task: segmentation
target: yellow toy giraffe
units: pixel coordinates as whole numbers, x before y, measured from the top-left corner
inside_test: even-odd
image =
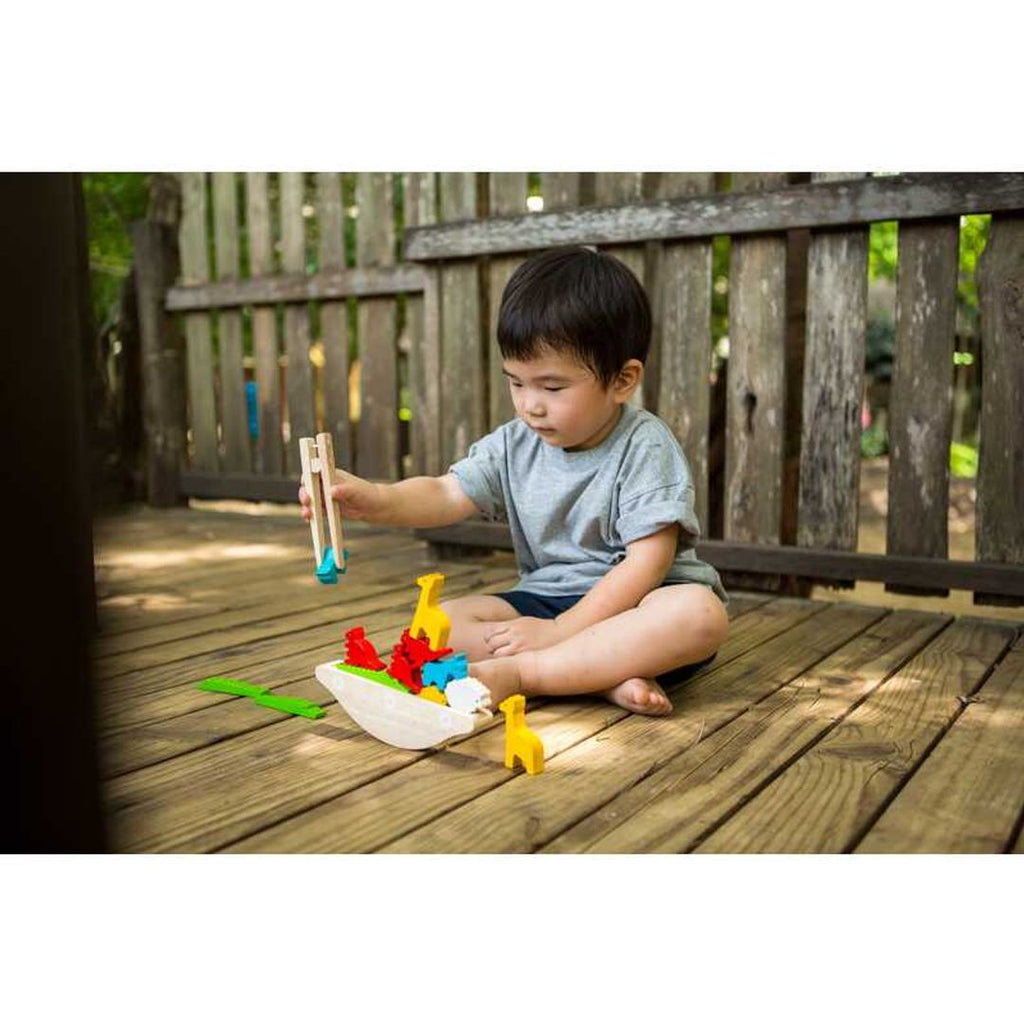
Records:
[[[409,630],[412,637],[418,639],[425,638],[433,650],[439,650],[445,646],[450,632],[450,620],[437,603],[445,578],[442,573],[431,573],[420,577],[416,581],[421,591]]]
[[[544,759],[543,745],[539,737],[525,725],[525,697],[521,694],[514,694],[499,704],[499,708],[505,715],[505,767],[513,768],[517,756],[529,775],[537,774],[543,771]]]

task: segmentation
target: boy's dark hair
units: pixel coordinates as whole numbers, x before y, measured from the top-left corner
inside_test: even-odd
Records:
[[[648,298],[640,282],[625,264],[609,254],[574,245],[547,250],[527,259],[513,273],[503,293],[497,327],[497,340],[503,357],[522,361],[536,357],[543,346],[572,355],[594,372],[604,388],[609,386],[628,359],[646,360],[651,340],[651,312]]]

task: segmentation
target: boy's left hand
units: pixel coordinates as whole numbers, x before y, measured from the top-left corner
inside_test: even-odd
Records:
[[[484,639],[493,657],[502,657],[529,650],[541,650],[554,645],[563,639],[557,621],[532,617],[521,617],[507,622],[495,623],[491,632],[485,633]]]

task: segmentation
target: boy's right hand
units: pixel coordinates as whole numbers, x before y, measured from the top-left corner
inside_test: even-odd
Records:
[[[386,503],[384,498],[382,485],[370,482],[341,470],[335,469],[335,482],[331,489],[331,496],[338,501],[342,517],[354,520],[374,521],[383,513]],[[307,522],[312,519],[311,497],[301,483],[298,494],[301,507],[301,515]]]

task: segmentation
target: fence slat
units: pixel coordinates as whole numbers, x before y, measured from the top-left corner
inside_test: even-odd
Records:
[[[781,526],[781,490],[785,396],[785,293],[786,239],[783,234],[753,238],[737,238],[732,241],[729,298],[729,353],[726,431],[724,535],[727,540],[779,543]],[[745,190],[777,188],[786,183],[784,173],[734,174],[734,187]]]
[[[213,355],[209,313],[190,313],[185,315],[187,358],[187,391],[193,444],[191,466],[197,470],[216,471],[219,467]],[[182,210],[179,239],[182,283],[188,285],[206,283],[209,279],[206,216],[207,205],[205,172],[188,172],[181,175],[182,195]]]
[[[808,253],[807,329],[805,350],[797,542],[803,546],[854,551],[857,546],[860,457],[859,446],[865,351],[867,286],[867,232],[866,228],[812,231]],[[847,174],[817,174],[815,180],[833,180],[852,177]]]
[[[708,528],[708,438],[710,407],[712,248],[710,241],[668,242],[657,247],[649,291],[658,335],[651,341],[658,360],[656,400],[649,403],[673,431],[684,450],[693,475],[698,520],[705,534]],[[715,176],[711,173],[661,175],[656,187],[659,199],[712,192]]]
[[[242,319],[239,310],[227,310],[219,312],[217,320],[220,356],[220,388],[222,404],[222,424],[224,448],[224,469],[231,472],[252,470],[243,363]],[[216,277],[220,280],[239,278],[238,219],[236,177],[235,172],[215,172],[212,176]]]
[[[982,402],[977,483],[976,558],[980,561],[1024,565],[1024,417],[1020,400],[1024,392],[1024,213],[992,216],[988,243],[979,263],[978,274],[983,362]],[[1000,603],[989,595],[975,595],[977,603]]]
[[[444,397],[441,413],[441,448],[443,469],[465,455],[471,443],[485,432],[487,411],[486,386],[480,303],[479,270],[476,260],[458,260],[441,266],[440,288],[441,310],[441,393]],[[477,215],[476,174],[471,172],[444,172],[440,176],[441,217],[444,221],[472,219]]]
[[[358,308],[359,345],[361,364],[361,410],[357,436],[357,471],[364,477],[398,479],[400,460],[397,409],[398,396],[397,369],[396,302],[391,298],[359,299]],[[394,261],[393,177],[391,173],[360,172],[356,176],[356,203],[359,213],[356,223],[357,263],[362,266],[391,266]]]
[[[275,310],[267,306],[256,306],[253,311],[253,339],[254,371],[257,388],[258,418],[258,434],[256,448],[256,472],[277,476],[283,472],[282,418],[281,411],[281,378]],[[250,272],[255,276],[270,275],[273,270],[272,245],[267,176],[266,172],[247,172],[246,177],[246,215]]]
[[[548,212],[575,208],[580,205],[580,172],[541,172],[541,192],[544,202],[544,210]]]
[[[408,294],[406,300],[407,321],[410,339],[410,359],[409,363],[412,422],[410,443],[414,475],[438,475],[442,472],[440,449],[440,378],[439,267],[424,265],[424,293],[420,295]],[[436,223],[437,193],[436,174],[418,172],[404,174],[404,215],[407,229]]]
[[[523,262],[521,257],[498,256],[491,259],[488,271],[488,293],[489,331],[487,339],[487,351],[489,371],[489,428],[493,429],[515,417],[508,385],[502,373],[501,355],[497,345],[497,323],[502,293],[515,268]],[[527,211],[528,176],[525,172],[517,173],[490,173],[489,178],[489,211],[491,216],[516,215]]]
[[[889,406],[889,464],[887,530],[887,554],[945,558],[948,553],[949,450],[952,433],[952,393],[959,236],[958,218],[899,225],[896,309],[896,346]],[[925,593],[946,595],[946,589],[932,588]]]
[[[288,305],[284,311],[285,349],[287,357],[287,397],[289,440],[286,449],[286,472],[297,475],[301,470],[298,448],[299,438],[316,434],[312,373],[309,356],[310,330],[308,309],[303,305]],[[306,272],[305,230],[302,210],[304,193],[303,173],[299,172],[284,172],[280,174],[282,265],[285,272]]]
[[[353,466],[349,404],[349,346],[347,309],[345,301],[326,301],[320,307],[320,333],[324,348],[325,365],[322,374],[324,402],[324,429],[332,435],[336,465],[346,468]],[[321,172],[316,174],[316,202],[319,233],[318,270],[322,272],[344,271],[345,267],[344,238],[344,222],[340,174],[336,172]]]

